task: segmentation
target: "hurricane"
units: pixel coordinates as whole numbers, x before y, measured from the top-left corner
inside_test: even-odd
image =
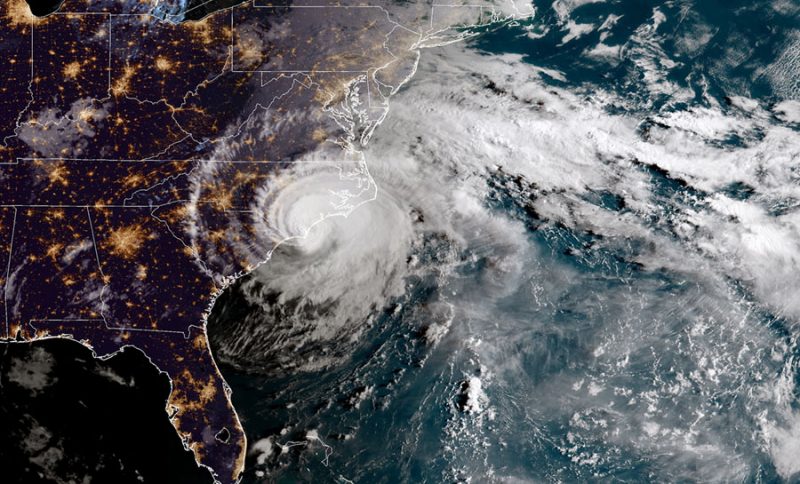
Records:
[[[711,9],[688,2],[652,2],[642,5],[559,1],[538,7],[534,19],[489,32],[473,41],[425,50],[412,81],[398,92],[362,154],[371,181],[357,203],[324,219],[316,215],[334,201],[316,196],[343,172],[294,169],[294,182],[274,189],[275,210],[260,216],[288,234],[255,271],[232,284],[220,297],[209,319],[209,336],[251,440],[246,481],[321,480],[343,482],[569,482],[593,480],[739,482],[790,480],[798,474],[797,350],[800,253],[797,170],[800,153],[800,106],[788,75],[796,66],[791,26],[774,52],[727,41],[758,35],[758,26],[725,27]],[[718,8],[737,20],[748,14],[790,27],[799,13],[789,4]],[[722,63],[718,52],[736,50],[745,60],[734,66]]]

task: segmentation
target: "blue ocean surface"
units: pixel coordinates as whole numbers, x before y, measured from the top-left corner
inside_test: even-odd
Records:
[[[272,276],[270,263],[236,284],[221,297],[209,322],[209,334],[250,442],[245,482],[777,482],[790,480],[798,469],[786,460],[794,447],[792,412],[798,408],[797,323],[793,314],[764,301],[751,277],[705,257],[685,228],[693,215],[715,211],[721,201],[754,205],[772,221],[798,210],[794,198],[760,193],[747,179],[714,187],[624,152],[625,172],[640,182],[651,208],[631,205],[627,187],[594,186],[572,193],[510,169],[500,159],[448,165],[447,152],[480,153],[474,139],[439,139],[423,127],[407,125],[410,156],[449,172],[441,193],[459,193],[477,186],[475,212],[496,225],[463,222],[461,232],[436,227],[430,218],[468,219],[457,208],[445,215],[420,209],[408,215],[416,228],[413,243],[403,262],[402,289],[371,307],[346,345],[347,334],[337,334],[330,345],[307,346],[291,328],[271,331],[264,359],[235,358],[218,349],[232,338],[247,338],[248,324],[282,326],[281,318],[307,307],[264,289]],[[536,1],[534,18],[487,30],[460,48],[445,48],[427,68],[454,54],[486,58],[486,66],[513,58],[530,67],[530,83],[542,92],[523,100],[524,82],[501,84],[502,72],[476,69],[469,77],[474,90],[454,93],[445,106],[480,105],[500,118],[522,104],[533,116],[570,118],[549,98],[538,105],[532,99],[553,89],[552,99],[604,100],[597,112],[629,122],[644,147],[670,137],[675,117],[712,111],[725,119],[723,136],[699,121],[695,136],[712,154],[746,150],[762,141],[773,126],[796,133],[797,126],[768,110],[800,95],[797,78],[789,75],[797,61],[798,7],[790,2],[648,1]],[[337,316],[342,304],[332,301],[304,315],[311,319]],[[398,104],[429,87],[436,72],[398,94]],[[736,130],[726,116],[745,121],[760,108],[763,123]],[[620,161],[587,152],[591,165],[609,166]],[[292,360],[293,351],[299,361],[331,361],[301,368],[278,363]],[[558,150],[534,153],[530,157],[558,158]],[[273,256],[280,261],[294,257],[289,247]],[[553,196],[566,200],[558,208],[546,208]],[[272,294],[258,302],[246,294]],[[746,215],[728,214],[721,225]],[[567,176],[591,179],[588,174],[573,172]],[[425,205],[411,196],[408,206]],[[563,152],[571,153],[566,132]]]

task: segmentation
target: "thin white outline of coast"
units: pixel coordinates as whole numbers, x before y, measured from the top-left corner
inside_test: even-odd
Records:
[[[222,292],[239,279],[248,275],[271,260],[272,254],[282,245],[294,240],[305,240],[310,234],[314,227],[332,217],[342,217],[347,218],[358,208],[365,204],[376,200],[378,187],[368,169],[368,161],[361,150],[352,150],[352,154],[360,155],[362,164],[366,170],[365,174],[369,181],[369,187],[343,201],[357,198],[370,189],[374,192],[370,198],[366,199],[347,209],[344,213],[336,212],[322,215],[316,220],[303,229],[301,234],[289,236],[276,242],[263,259],[247,270],[243,270],[222,278],[223,285],[213,297],[208,306],[204,320],[204,326],[216,300]],[[478,32],[465,32],[454,38],[431,44],[424,44],[435,35],[459,26],[452,26],[421,35],[419,40],[409,47],[408,51],[413,52],[416,56],[411,72],[395,86],[390,86],[382,83],[375,78],[375,74],[400,59],[396,58],[388,63],[375,69],[372,73],[372,81],[380,85],[391,88],[389,95],[384,97],[386,107],[380,118],[373,123],[364,133],[359,140],[362,146],[366,145],[377,127],[385,120],[390,110],[390,98],[395,94],[415,76],[419,62],[420,54],[423,49],[439,47],[462,41],[481,34]],[[515,13],[503,18],[495,18],[495,11],[490,22],[470,25],[463,28],[479,28],[503,24],[530,18],[534,15],[533,9],[529,12],[519,12],[514,0],[508,0],[513,5]],[[442,5],[432,4],[431,9],[438,7],[460,7],[461,5]],[[315,8],[315,6],[303,6],[291,7],[287,8]],[[477,5],[462,5],[466,8],[475,8]],[[351,7],[338,5],[330,8],[346,8]],[[346,179],[342,175],[340,166],[340,180]],[[399,27],[407,28],[399,24],[394,23]],[[346,96],[351,92],[348,87]],[[339,160],[340,163],[350,161]],[[350,84],[356,84],[357,79]]]
[[[350,198],[356,198],[371,188],[373,192],[371,197],[361,201],[348,209],[343,213],[334,213],[324,214],[304,228],[301,234],[289,236],[277,242],[268,252],[265,258],[246,271],[240,271],[223,279],[223,284],[216,293],[212,295],[203,319],[203,330],[205,331],[208,319],[218,298],[230,286],[240,279],[254,272],[263,265],[268,263],[276,250],[285,243],[297,240],[306,240],[315,227],[333,217],[342,217],[346,219],[362,206],[377,199],[378,187],[368,169],[368,160],[360,149],[354,152],[360,154],[369,180],[369,187]],[[385,65],[375,69],[372,73],[372,80],[378,84],[391,88],[389,95],[384,97],[386,108],[381,116],[361,137],[362,146],[366,145],[377,127],[384,121],[390,110],[391,97],[395,94],[416,75],[422,49],[439,47],[463,41],[481,34],[481,32],[465,32],[456,37],[431,44],[424,44],[427,40],[435,39],[435,35],[460,26],[451,26],[422,35],[407,51],[415,53],[416,57],[411,72],[396,86],[389,86],[382,83],[375,78],[375,74],[400,59],[396,58]],[[535,13],[533,9],[526,13],[519,13],[514,0],[509,0],[513,6],[516,13],[504,18],[496,18],[497,12],[493,10],[492,16],[489,22],[464,26],[465,29],[482,28],[493,26],[498,26],[533,17]],[[321,461],[327,468],[330,456],[333,452],[333,448],[323,442],[322,446],[326,448],[325,458]],[[436,6],[452,8],[459,5],[440,5],[432,4],[431,9],[431,22],[433,18],[433,10]],[[245,455],[247,452],[247,438],[245,434]],[[232,406],[238,422],[238,415],[231,401]],[[475,5],[463,5],[467,8],[475,8]],[[485,6],[481,6],[481,20]],[[228,388],[227,383],[223,379],[223,385]],[[397,23],[396,27],[407,28]],[[301,442],[291,442],[297,446]],[[304,6],[296,8],[314,8]],[[241,469],[240,474],[245,470]],[[342,176],[340,172],[340,181]]]
[[[399,27],[420,35],[419,39],[406,50],[416,56],[410,73],[395,86],[384,84],[376,78],[376,74],[401,59],[390,53],[395,58],[384,65],[374,69],[370,75],[369,71],[364,72],[368,89],[370,80],[383,87],[389,88],[389,94],[385,96],[379,92],[385,103],[382,114],[364,132],[360,138],[354,136],[354,141],[365,147],[375,130],[384,121],[390,110],[391,97],[395,94],[415,76],[422,50],[452,44],[478,36],[482,32],[470,30],[486,28],[494,26],[499,27],[518,21],[531,18],[536,14],[534,9],[524,12],[520,11],[515,0],[504,0],[511,4],[513,13],[503,16],[492,5],[458,4],[430,4],[431,10],[430,17],[431,29],[424,33],[419,33],[390,19],[395,26],[393,30]],[[208,305],[202,315],[202,320],[199,325],[193,324],[187,326],[187,332],[151,330],[148,332],[181,333],[185,339],[191,338],[191,328],[196,328],[205,336],[206,347],[215,370],[220,377],[222,387],[232,411],[233,420],[241,431],[243,442],[241,467],[233,472],[240,477],[234,482],[239,483],[243,478],[248,445],[247,437],[232,399],[232,391],[220,370],[211,348],[207,332],[207,323],[216,301],[228,287],[270,261],[273,254],[281,245],[297,240],[306,240],[316,226],[332,217],[342,217],[347,218],[358,208],[377,199],[378,187],[369,171],[368,161],[361,150],[356,150],[350,152],[361,156],[357,164],[363,164],[365,172],[359,175],[368,179],[368,186],[356,194],[342,200],[340,205],[343,209],[347,201],[361,197],[365,192],[372,190],[372,195],[345,209],[324,214],[304,228],[300,234],[288,236],[276,242],[261,261],[257,262],[254,266],[219,279],[221,283],[219,288],[210,296]],[[69,334],[48,335],[36,338],[30,341],[18,341],[10,336],[7,327],[3,343],[29,343],[54,339],[62,339],[74,341],[89,349],[94,357],[104,362],[128,348],[133,348],[142,353],[150,364],[167,377],[170,389],[166,402],[168,404],[174,389],[173,381],[169,374],[155,364],[146,351],[133,344],[126,344],[109,353],[99,355],[90,344]],[[464,25],[455,24],[434,31],[433,24],[433,15],[435,7],[446,8],[462,8],[473,9],[480,6],[479,23]],[[173,424],[177,434],[183,444],[184,450],[191,452],[198,468],[206,468],[216,484],[221,483],[214,469],[198,461],[198,456],[188,444],[188,439],[183,436]],[[149,13],[137,14],[151,16],[160,21],[175,24],[180,23],[180,18],[173,16],[161,17],[153,13],[160,6],[158,1]],[[149,331],[135,328],[117,327],[109,327],[104,314],[102,318],[90,320],[105,323],[106,329],[114,331]],[[178,408],[166,404],[165,409],[171,424]],[[325,458],[322,462],[325,466],[333,451],[331,447],[323,443],[326,449]],[[20,126],[19,121],[35,99],[30,99],[27,106],[20,112],[16,126]],[[442,33],[460,29],[464,31],[449,37],[441,37]],[[93,231],[93,223],[89,212],[89,220],[92,231],[93,244],[96,253],[97,249]],[[350,87],[359,83],[361,78],[356,78],[347,89],[346,96],[350,94]],[[31,69],[33,77],[33,40],[31,38]],[[194,260],[202,267],[207,270],[197,253]],[[484,11],[487,7],[492,14],[484,22]],[[108,15],[109,21],[117,14],[101,13],[90,13],[98,15]],[[371,93],[368,92],[367,110],[371,108]],[[339,165],[339,180],[346,178],[342,173],[342,165]],[[333,7],[347,8],[353,6],[339,5],[330,5],[325,7]],[[16,225],[17,206],[14,206],[14,225]],[[9,270],[10,268],[12,247],[9,247]],[[152,101],[132,99],[139,102],[154,103]],[[299,6],[295,8],[313,8],[316,6]],[[111,70],[109,65],[108,73],[110,90],[110,80]],[[210,0],[193,8],[197,8],[214,0]],[[233,51],[231,51],[231,67],[233,67]],[[14,231],[12,227],[11,244],[13,244]],[[4,286],[3,297],[6,298],[6,287]],[[391,31],[384,42],[385,48]],[[111,60],[111,51],[109,47],[109,64]],[[170,231],[172,236],[184,242],[179,238]],[[151,214],[156,220],[161,221],[157,216]],[[226,8],[234,9],[240,4]],[[32,319],[28,323],[42,320]],[[109,46],[111,41],[109,31]],[[384,8],[377,6],[387,13]],[[33,29],[30,36],[33,38]],[[76,318],[69,321],[78,321]],[[219,11],[207,14],[211,15]],[[334,164],[337,160],[331,160]],[[345,160],[339,160],[340,164]],[[188,133],[189,138],[193,135]]]

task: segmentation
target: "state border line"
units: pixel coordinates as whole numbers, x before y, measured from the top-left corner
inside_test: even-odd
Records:
[[[17,157],[15,162],[0,162],[0,166],[18,165],[22,162],[56,162],[60,161],[65,162],[94,162],[123,163],[128,164],[139,163],[143,164],[148,163],[177,163],[182,162],[204,164],[209,163],[252,164],[258,165],[279,164],[313,164],[324,165],[328,164],[333,165],[350,162],[355,163],[360,162],[356,160],[251,160],[209,159],[117,159],[93,158],[76,158],[54,157],[27,157]]]
[[[216,202],[209,200],[194,201],[187,199],[173,200],[160,204],[137,205],[103,204],[6,204],[0,204],[0,208],[11,208],[18,209],[22,208],[43,209],[91,209],[95,208],[100,209],[156,209],[175,204],[186,203],[195,203],[201,205],[215,204]],[[251,209],[237,208],[223,209],[222,213],[257,213],[258,211]]]
[[[105,330],[158,333],[179,334],[188,339],[190,333],[190,329],[197,326],[193,324],[187,326],[187,331],[154,329],[119,326],[111,326],[103,318],[32,318],[28,320],[27,324],[35,330],[41,329],[35,326],[34,323],[39,322],[82,322],[103,323]],[[67,333],[63,335],[58,335],[54,337],[64,337]]]
[[[7,294],[8,282],[10,277],[10,273],[13,250],[14,238],[16,230],[16,223],[18,210],[17,207],[10,207],[14,209],[14,216],[12,226],[11,239],[9,245],[8,259],[5,280],[3,286],[3,298],[5,318],[5,324],[6,328],[5,335],[6,339],[10,337],[10,324],[8,314],[8,307]]]

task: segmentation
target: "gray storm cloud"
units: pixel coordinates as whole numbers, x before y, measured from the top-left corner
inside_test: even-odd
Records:
[[[653,123],[634,113],[609,114],[608,106],[625,102],[613,93],[548,86],[537,69],[512,56],[487,57],[453,46],[423,54],[415,81],[393,100],[390,112],[364,153],[377,189],[374,199],[345,216],[333,217],[313,227],[306,237],[285,242],[239,289],[253,311],[219,338],[218,356],[234,364],[256,358],[271,372],[306,371],[334,366],[347,359],[379,314],[412,289],[414,278],[431,275],[441,282],[437,303],[416,313],[428,344],[443,342],[451,352],[467,352],[480,363],[482,376],[470,387],[482,397],[474,413],[499,418],[499,426],[565,414],[570,431],[560,450],[581,465],[594,466],[598,460],[582,449],[590,444],[590,431],[600,432],[616,446],[636,445],[659,459],[669,454],[674,469],[696,465],[696,473],[675,470],[674,478],[738,479],[745,475],[750,457],[734,447],[737,441],[754,439],[756,447],[770,453],[785,477],[799,470],[789,456],[797,446],[797,417],[780,394],[793,373],[784,342],[757,320],[765,311],[786,321],[795,339],[800,307],[794,296],[800,289],[800,219],[795,212],[777,209],[800,195],[792,176],[800,151],[798,133],[783,125],[779,114],[743,98],[724,109],[716,104],[664,114]],[[487,202],[493,195],[492,181],[502,175],[526,188],[515,191],[508,180],[500,185],[512,202],[536,214],[542,233],[562,227],[574,234],[593,234],[595,245],[574,256],[589,264],[592,251],[630,250],[630,260],[649,276],[639,281],[608,284],[561,263],[533,242],[525,221],[500,212]],[[581,377],[565,372],[543,382],[523,378],[526,362],[551,352],[542,342],[548,334],[573,339],[585,350],[587,369]],[[309,210],[302,191],[324,181],[312,175],[298,177],[282,209],[265,217],[267,225],[290,226]],[[725,430],[713,399],[726,394],[737,394],[745,416],[759,422],[757,436]],[[585,327],[554,323],[556,308],[566,306],[588,318]],[[420,249],[433,236],[444,246],[432,264],[419,262],[430,255]],[[450,438],[480,440],[483,430],[452,427]],[[647,372],[670,364],[677,377],[668,383]],[[656,179],[680,185],[685,195],[670,198]],[[663,291],[662,273],[682,281],[671,296]],[[753,192],[746,200],[733,197],[727,188],[739,184]],[[491,396],[494,388],[526,404],[522,408]],[[643,389],[633,389],[626,375],[643,370]],[[597,203],[597,194],[611,195],[624,210]],[[655,343],[675,358],[668,362],[652,353]],[[734,149],[722,142],[733,134],[744,141]],[[480,461],[461,463],[480,477]],[[462,276],[464,269],[481,263],[478,275]],[[615,407],[613,415],[590,406]]]

